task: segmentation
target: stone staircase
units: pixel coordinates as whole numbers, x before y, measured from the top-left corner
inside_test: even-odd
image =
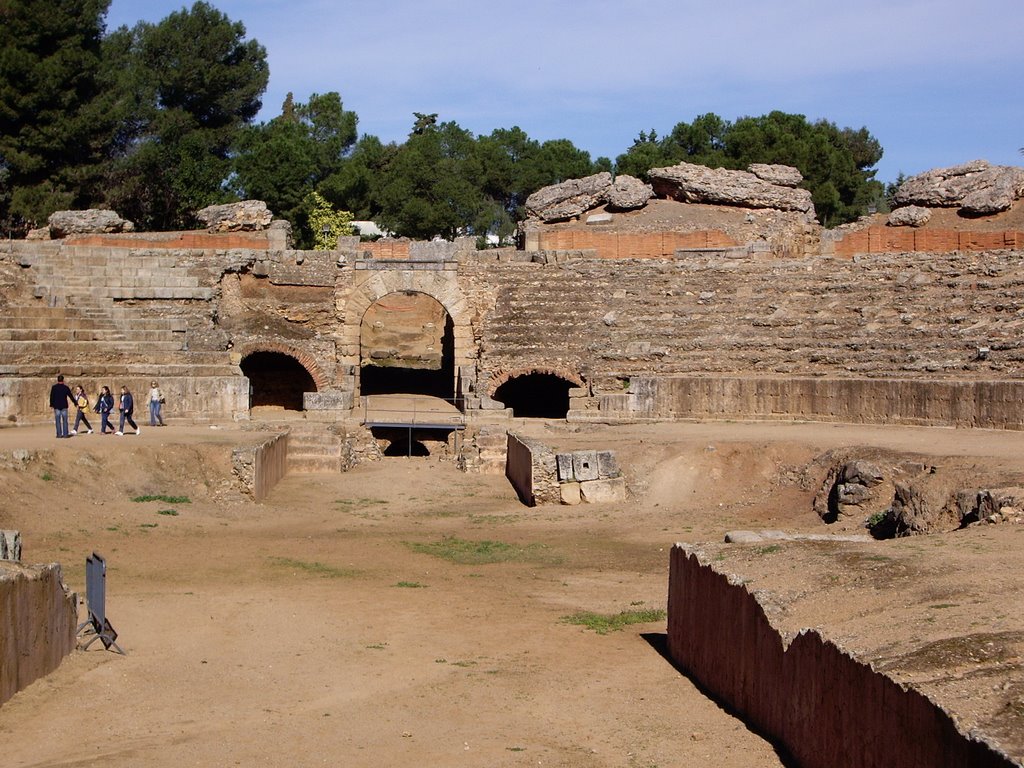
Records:
[[[585,363],[591,376],[619,372],[710,375],[718,374],[906,378],[1018,378],[1024,375],[1024,285],[1017,255],[1006,253],[872,255],[869,259],[736,259],[706,257],[672,261],[632,260],[570,262],[562,266],[512,265],[496,268],[497,300],[480,333],[485,356],[493,370],[559,365],[571,370]]]
[[[13,276],[23,288],[11,291],[11,301],[0,314],[0,386],[12,399],[16,390],[24,403],[45,403],[44,394],[56,373],[63,373],[75,384],[82,384],[91,393],[103,383],[115,390],[126,383],[137,395],[155,378],[168,395],[168,414],[204,419],[214,414],[236,413],[247,406],[245,383],[228,350],[190,347],[190,327],[207,328],[210,322],[210,301],[216,294],[209,271],[177,260],[188,255],[53,244],[10,255],[22,270]],[[22,409],[6,417],[14,421],[36,417]]]
[[[341,437],[329,428],[328,423],[295,421],[289,423],[288,452],[287,471],[299,473],[340,473],[343,469],[343,442]]]

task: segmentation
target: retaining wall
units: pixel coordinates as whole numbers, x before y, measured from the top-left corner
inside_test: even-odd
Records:
[[[0,563],[0,705],[37,679],[55,670],[63,659],[75,648],[78,617],[76,595],[67,591],[62,582],[61,566],[57,564],[26,566],[10,563]]]
[[[1024,430],[1024,381],[956,381],[676,376],[676,377],[631,377],[626,392],[597,395],[598,408],[569,411],[569,421],[632,419],[702,419],[707,418],[804,419],[830,422],[953,426]]]
[[[561,499],[560,495],[555,454],[551,449],[538,441],[509,432],[506,465],[506,476],[525,505],[533,506],[550,503],[560,503]]]
[[[740,583],[735,583],[679,543],[671,551],[668,608],[668,650],[672,659],[712,695],[734,710],[763,735],[780,743],[803,768],[888,768],[892,766],[930,768],[1010,768],[1018,764],[988,744],[960,732],[951,716],[919,692],[902,686],[858,660],[813,630],[804,630],[791,639],[783,636],[771,625],[757,599]]]
[[[288,432],[277,434],[264,441],[254,445],[236,447],[232,453],[232,461],[233,471],[244,491],[256,501],[261,501],[269,492],[287,473],[288,453]]]

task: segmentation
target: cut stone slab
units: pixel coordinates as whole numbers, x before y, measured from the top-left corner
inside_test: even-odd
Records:
[[[582,500],[581,495],[581,484],[576,482],[569,482],[560,484],[560,495],[562,504],[571,505],[576,505],[580,504]]]
[[[567,482],[575,480],[575,476],[573,470],[573,454],[556,454],[556,460],[558,479],[561,482]]]
[[[626,499],[626,487],[624,478],[613,478],[593,480],[579,483],[582,500],[588,503],[599,503],[621,501]]]
[[[580,451],[572,453],[573,461],[573,473],[576,480],[581,482],[595,480],[599,479],[599,469],[597,451]]]

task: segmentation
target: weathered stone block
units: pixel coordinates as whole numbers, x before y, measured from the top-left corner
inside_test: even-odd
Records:
[[[20,561],[22,554],[22,547],[20,531],[12,530],[0,530],[0,560]]]
[[[351,410],[353,403],[353,395],[352,391],[328,390],[324,390],[316,392],[303,392],[303,406],[305,410],[313,411],[318,410]]]
[[[581,503],[581,484],[576,482],[560,483],[561,503],[569,505],[577,505]]]
[[[575,477],[573,470],[573,454],[556,454],[557,474],[560,482],[574,481]]]
[[[597,451],[581,451],[572,453],[573,459],[573,473],[577,481],[584,481],[597,480],[599,476],[598,471]]]
[[[616,456],[613,451],[601,451],[597,453],[598,465],[599,479],[613,478],[621,476],[621,470],[618,464]]]
[[[598,479],[579,483],[582,500],[588,503],[597,503],[623,501],[626,497],[626,487],[624,479],[620,477],[618,478]]]

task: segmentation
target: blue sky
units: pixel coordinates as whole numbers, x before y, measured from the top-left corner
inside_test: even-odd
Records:
[[[434,113],[480,135],[517,125],[538,141],[566,138],[595,157],[622,154],[641,130],[668,133],[674,125],[710,111],[730,120],[777,109],[854,128],[867,127],[886,150],[876,177],[884,181],[979,158],[998,164],[1024,165],[1024,7],[1019,0],[857,0],[838,3],[828,0],[634,0],[606,1],[379,0],[375,3],[322,0],[210,0],[266,47],[271,72],[260,120],[274,117],[289,90],[302,102],[311,94],[338,90],[346,108],[357,112],[360,132],[400,143],[409,134],[415,112]],[[189,3],[164,0],[111,0],[107,29],[143,21],[156,22]]]

